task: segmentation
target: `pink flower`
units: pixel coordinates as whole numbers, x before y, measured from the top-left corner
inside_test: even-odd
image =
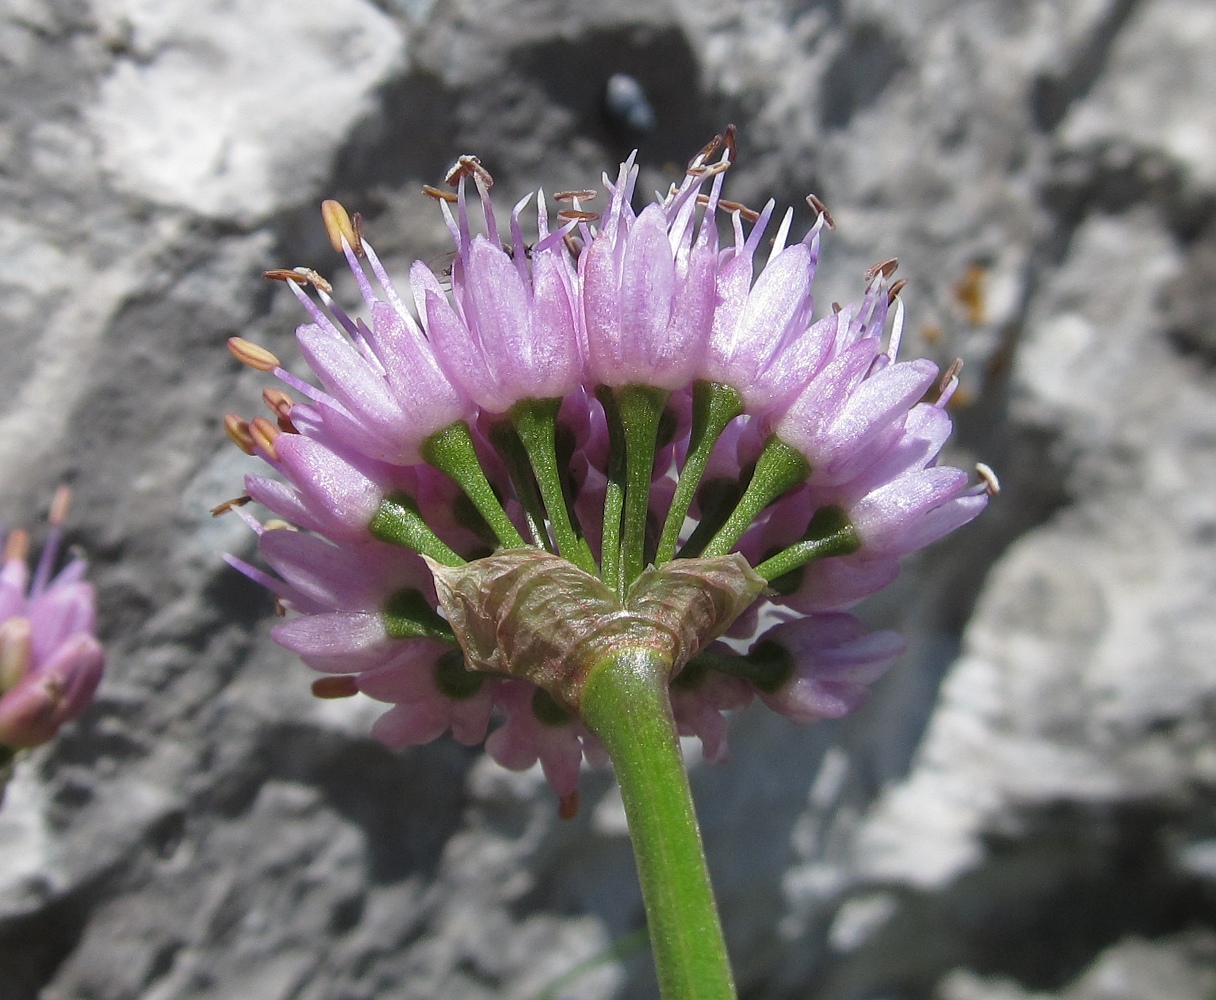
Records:
[[[102,675],[105,656],[95,636],[95,596],[92,586],[83,579],[86,564],[76,557],[51,577],[62,538],[62,524],[67,512],[69,493],[61,487],[51,508],[51,530],[31,583],[27,559],[29,539],[24,531],[12,531],[6,540],[0,577],[0,752],[36,746],[51,740],[63,724],[78,717],[89,706]]]
[[[858,620],[840,612],[892,582],[902,557],[973,519],[987,503],[990,481],[975,487],[961,470],[937,464],[952,425],[945,407],[958,381],[954,368],[935,394],[936,364],[897,358],[904,314],[890,260],[867,272],[861,299],[815,318],[812,284],[829,216],[815,198],[816,221],[799,240],[784,214],[762,267],[755,260],[775,213],[771,202],[758,214],[721,197],[735,154],[732,130],[695,156],[681,183],[637,212],[631,204],[639,170],[631,156],[605,185],[608,203],[600,218],[584,208],[595,192],[566,192],[553,224],[540,194],[533,240],[520,220],[529,198],[515,204],[504,243],[489,194],[492,178],[477,159],[462,156],[449,176],[455,195],[433,189],[456,246],[449,273],[415,262],[404,299],[354,221],[333,201],[323,207],[328,231],[363,292],[366,317],[354,319],[333,303],[326,280],[310,270],[276,271],[312,314],[298,341],[321,387],[295,377],[264,349],[233,340],[238,359],[277,376],[306,401],[267,391],[273,420],[226,420],[234,442],[268,462],[279,478],[249,476],[248,496],[303,531],[265,528],[246,513],[272,574],[234,558],[233,565],[273,590],[289,617],[272,630],[275,640],[329,676],[313,685],[319,696],[364,694],[391,704],[372,734],[395,749],[450,732],[516,770],[537,764],[570,809],[582,763],[602,760],[603,750],[580,720],[560,642],[582,642],[589,615],[634,614],[679,639],[669,696],[679,732],[700,736],[707,760],[724,760],[729,716],[756,698],[797,722],[842,715],[856,707],[903,646],[893,632],[866,634]],[[570,580],[582,597],[531,631],[510,618],[514,606],[557,607]],[[717,590],[733,571],[746,597],[736,607]],[[690,568],[709,564],[695,600],[687,602]],[[477,188],[481,220],[471,219],[465,196],[470,177]],[[719,248],[718,214],[729,216],[734,242]],[[750,642],[745,656],[715,638]],[[421,554],[446,583],[437,592]],[[671,608],[702,608],[673,623]],[[722,621],[705,610],[731,607]]]

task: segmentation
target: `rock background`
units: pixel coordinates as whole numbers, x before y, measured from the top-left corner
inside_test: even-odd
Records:
[[[57,482],[74,485],[73,540],[91,555],[111,667],[94,712],[23,764],[0,817],[0,1000],[306,1000],[653,997],[621,811],[605,774],[586,776],[582,815],[566,824],[537,776],[508,774],[448,741],[394,756],[365,738],[372,706],[311,700],[304,670],[266,639],[270,602],[218,558],[252,547],[240,521],[207,517],[252,463],[225,442],[223,412],[254,412],[264,380],[231,361],[223,339],[239,332],[289,357],[298,308],[261,270],[305,263],[338,272],[315,209],[330,194],[363,211],[376,245],[398,268],[446,249],[439,213],[417,192],[461,152],[478,152],[505,192],[589,186],[633,144],[601,111],[605,78],[624,70],[644,83],[659,124],[641,143],[645,190],[659,186],[726,120],[742,134],[730,195],[747,203],[822,195],[839,224],[825,247],[820,302],[855,295],[867,264],[900,257],[915,352],[968,361],[954,458],[996,466],[1006,489],[982,520],[918,561],[867,613],[909,631],[912,653],[853,720],[798,731],[756,709],[737,719],[731,764],[693,771],[742,994],[750,1000],[1204,998],[1216,988],[1216,104],[1216,11],[1207,0],[677,0],[600,4],[585,0],[296,0],[9,0],[0,16],[0,514],[7,524],[37,524]],[[586,974],[543,991],[584,962]]]

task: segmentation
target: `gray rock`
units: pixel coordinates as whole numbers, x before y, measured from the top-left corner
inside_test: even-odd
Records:
[[[1211,379],[1211,260],[1216,251],[1216,107],[1212,100],[1216,21],[1202,0],[963,0],[570,4],[404,0],[293,4],[13,0],[0,15],[0,388],[0,517],[34,526],[57,482],[74,484],[73,540],[91,555],[111,666],[94,711],[21,765],[0,818],[0,1000],[534,997],[580,966],[557,996],[655,996],[620,806],[606,774],[586,775],[581,816],[564,824],[537,775],[512,775],[448,741],[394,756],[366,737],[374,706],[312,700],[305,669],[267,640],[271,602],[220,560],[253,547],[241,523],[207,515],[255,465],[225,442],[222,412],[254,410],[264,379],[236,367],[222,341],[238,332],[292,359],[296,303],[258,277],[269,266],[307,264],[338,273],[314,207],[331,194],[364,212],[378,248],[396,271],[446,250],[442,219],[418,192],[459,152],[478,152],[505,194],[590,186],[628,150],[601,108],[606,79],[624,72],[643,85],[657,124],[641,144],[642,188],[665,187],[688,156],[729,119],[741,128],[731,196],[748,203],[822,196],[838,221],[822,258],[820,302],[855,296],[866,265],[897,255],[908,278],[909,352],[967,360],[953,460],[992,463],[1005,490],[979,523],[910,564],[899,584],[865,609],[871,622],[907,631],[911,653],[854,719],[799,731],[756,708],[736,720],[732,762],[712,769],[689,757],[739,982],[752,997],[1150,997],[1145,975],[1182,997],[1210,995],[1212,892],[1216,582],[1216,410]]]

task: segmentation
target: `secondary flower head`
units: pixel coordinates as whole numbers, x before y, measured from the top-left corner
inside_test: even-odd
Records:
[[[868,633],[845,609],[892,581],[900,558],[975,517],[987,502],[990,487],[936,461],[951,429],[946,405],[958,382],[955,366],[940,380],[932,362],[897,360],[903,316],[892,260],[869,271],[859,301],[814,317],[811,285],[829,215],[814,197],[815,223],[797,240],[790,211],[777,226],[763,267],[757,259],[775,207],[756,212],[722,198],[723,181],[736,156],[732,129],[697,153],[679,184],[635,213],[633,157],[604,182],[608,202],[602,218],[587,209],[595,191],[559,192],[553,218],[539,192],[534,239],[520,221],[530,197],[515,204],[504,239],[491,198],[492,177],[475,157],[462,156],[447,177],[453,191],[431,188],[455,241],[450,268],[412,265],[407,294],[398,291],[366,238],[360,218],[327,201],[322,214],[363,295],[364,315],[352,318],[335,303],[329,282],[307,267],[267,273],[287,283],[311,315],[297,337],[320,388],[287,372],[271,353],[237,338],[229,346],[244,363],[275,374],[304,401],[267,389],[271,419],[226,418],[232,441],[271,465],[280,478],[247,477],[247,494],[222,510],[256,500],[277,518],[262,525],[244,510],[273,574],[234,558],[234,565],[272,590],[292,617],[274,629],[275,639],[327,675],[313,685],[318,696],[370,695],[393,705],[374,730],[390,747],[425,742],[450,729],[465,744],[481,742],[508,768],[541,767],[569,810],[583,758],[598,763],[604,752],[581,714],[583,686],[598,665],[632,648],[665,663],[669,702],[681,732],[699,734],[711,759],[725,756],[726,714],[756,698],[798,722],[854,710],[903,645],[893,632]],[[471,184],[481,205],[478,226],[468,205]],[[731,237],[720,244],[720,217],[729,219]]]
[[[12,531],[6,539],[0,576],[0,754],[49,742],[63,724],[79,716],[88,707],[101,678],[104,662],[103,650],[95,637],[95,598],[92,586],[84,580],[85,563],[73,558],[53,577],[69,500],[67,489],[61,487],[51,508],[51,533],[31,580],[28,562],[29,539],[25,531]]]

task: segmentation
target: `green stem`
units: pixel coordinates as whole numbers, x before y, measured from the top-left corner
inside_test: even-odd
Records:
[[[613,763],[628,820],[646,912],[662,1000],[734,1000],[736,994],[667,692],[668,662],[653,649],[637,648],[619,651],[591,667],[582,690],[581,713],[586,724],[604,744]]]
[[[531,464],[560,554],[584,571],[593,575],[597,572],[590,547],[575,526],[571,510],[562,487],[561,475],[556,452],[556,420],[561,403],[558,399],[544,400],[526,399],[514,405],[510,411],[511,418]]]
[[[608,386],[599,386],[596,391],[596,397],[604,408],[609,439],[609,453],[606,474],[606,484],[600,561],[601,567],[600,577],[606,586],[623,599],[624,589],[621,584],[620,559],[620,543],[625,491],[625,439],[615,395]]]
[[[756,568],[756,572],[770,583],[816,559],[850,554],[860,549],[860,541],[854,528],[843,511],[837,507],[827,507],[819,509],[812,518],[802,540],[764,560]]]
[[[369,524],[369,531],[376,538],[387,543],[401,545],[428,556],[443,565],[456,566],[464,564],[465,560],[444,543],[426,523],[422,517],[414,500],[402,491],[386,496]]]
[[[507,515],[486,477],[476,453],[469,427],[465,422],[459,421],[435,433],[424,441],[421,449],[423,458],[430,464],[451,477],[462,489],[491,528],[504,548],[524,547],[524,541]]]
[[[535,480],[527,452],[513,425],[506,421],[499,421],[491,427],[488,435],[491,443],[505,463],[523,512],[531,542],[534,546],[552,552],[554,548],[546,526],[544,505]]]
[[[766,443],[748,487],[731,516],[702,552],[703,557],[727,555],[762,510],[788,490],[804,481],[811,473],[810,465],[798,451],[773,436]]]
[[[668,392],[645,385],[628,385],[615,390],[625,441],[626,459],[620,587],[626,592],[645,567],[645,538],[658,430]]]
[[[736,389],[720,383],[698,382],[694,386],[693,415],[689,449],[664,526],[657,552],[655,562],[660,566],[674,557],[679,534],[714,447],[726,426],[743,412],[742,398]]]

